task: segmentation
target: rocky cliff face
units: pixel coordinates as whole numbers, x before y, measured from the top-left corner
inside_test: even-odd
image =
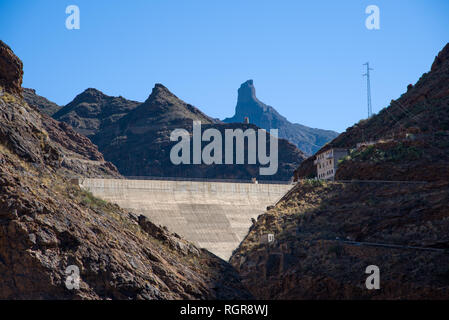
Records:
[[[1,87],[8,92],[22,96],[22,91],[21,84],[22,86],[23,68],[23,63],[4,42],[0,40],[0,68],[1,72],[0,77],[0,87]]]
[[[255,125],[235,124],[225,124],[209,117],[203,113],[197,108],[183,101],[177,97],[161,84],[156,84],[147,100],[136,107],[120,110],[120,117],[111,104],[111,100],[106,99],[102,93],[89,89],[82,94],[76,97],[74,101],[54,115],[54,117],[72,124],[77,131],[91,133],[89,136],[108,160],[115,164],[121,173],[127,176],[146,176],[235,179],[249,179],[256,177],[262,180],[288,180],[292,177],[294,169],[305,159],[304,154],[293,145],[284,139],[279,139],[279,169],[277,174],[269,176],[259,176],[259,163],[252,165],[223,165],[187,164],[175,165],[170,162],[170,150],[177,143],[170,141],[170,133],[176,129],[185,129],[192,133],[193,121],[201,121],[203,131],[209,128],[216,128],[222,133],[224,150],[224,129],[258,129]],[[102,114],[112,113],[113,121],[101,121],[101,116],[96,112],[85,111],[81,106],[89,106],[101,104]],[[245,145],[245,155],[249,147]],[[202,142],[203,147],[208,143]],[[225,155],[223,150],[223,164]]]
[[[317,129],[298,124],[294,124],[290,122],[276,111],[273,107],[266,105],[257,98],[254,85],[253,80],[248,80],[239,87],[238,94],[238,99],[235,111],[235,116],[222,120],[227,123],[237,122],[242,123],[247,116],[250,122],[258,126],[267,130],[272,129],[279,129],[279,137],[284,138],[296,145],[301,150],[307,154],[311,155],[321,148],[323,145],[337,136],[336,132],[328,130]]]
[[[37,94],[35,90],[33,89],[23,88],[23,97],[25,101],[26,101],[28,105],[36,108],[49,116],[51,116],[62,108],[55,103]]]
[[[311,180],[302,180],[273,208],[261,215],[231,259],[232,264],[239,270],[244,282],[257,298],[276,299],[449,299],[449,285],[447,268],[449,243],[448,233],[449,209],[447,200],[449,196],[449,129],[446,125],[449,117],[449,43],[437,57],[430,72],[426,74],[399,99],[377,115],[352,127],[331,142],[331,146],[352,148],[363,139],[378,141],[373,145],[355,150],[341,163],[337,172],[337,179],[360,179],[364,182],[326,182]],[[380,290],[367,290],[365,268],[374,264],[380,268]],[[313,158],[308,158],[296,172],[301,179],[313,171]],[[261,243],[261,235],[274,233],[276,241],[269,245]],[[369,180],[391,180],[383,182]]]
[[[448,225],[449,205],[446,200],[449,196],[449,182],[428,184],[331,183],[304,181],[295,186],[294,190],[275,207],[261,215],[231,259],[231,263],[239,272],[246,286],[258,299],[449,299],[449,276],[447,265],[449,258],[447,251],[449,247]],[[380,290],[368,290],[364,284],[368,276],[365,271],[371,264],[380,268]],[[268,233],[274,234],[276,240],[271,244],[261,244],[261,236]]]
[[[86,138],[77,133],[66,124],[55,121],[27,104],[20,95],[21,71],[21,62],[5,44],[0,43],[0,79],[4,79],[0,88],[0,185],[0,299],[220,299],[235,298],[244,299],[250,297],[233,268],[227,263],[160,227],[156,226],[143,217],[139,217],[116,206],[97,199],[70,182],[70,178],[80,174],[84,176],[107,176],[120,177],[115,167],[105,161],[94,145]],[[80,289],[69,289],[66,285],[69,266],[78,267],[80,274]]]

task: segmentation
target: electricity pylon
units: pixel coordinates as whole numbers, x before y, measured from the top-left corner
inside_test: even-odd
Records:
[[[367,103],[368,113],[368,117],[369,119],[372,115],[372,111],[371,96],[370,77],[370,70],[374,70],[373,69],[369,67],[369,62],[366,63],[362,65],[366,65],[367,71],[367,72],[362,75],[367,77]]]

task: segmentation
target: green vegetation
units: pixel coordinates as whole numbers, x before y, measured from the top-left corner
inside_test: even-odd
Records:
[[[312,179],[304,179],[303,181],[305,186],[317,187],[318,186],[326,186],[326,181],[322,180]]]
[[[103,208],[109,204],[105,201],[95,197],[92,193],[88,191],[82,190],[80,195],[81,197],[80,203],[93,209]]]
[[[332,254],[333,253],[338,257],[340,257],[342,255],[343,251],[343,247],[340,245],[334,245],[330,247],[329,246],[328,253],[328,254]]]
[[[349,155],[346,156],[338,160],[338,165],[342,164],[343,162],[351,160],[351,156]],[[353,151],[352,149],[350,152],[350,155]]]
[[[352,160],[355,161],[362,161],[383,162],[403,160],[408,160],[410,161],[419,159],[423,155],[423,151],[414,146],[411,146],[401,142],[388,149],[386,148],[381,148],[375,145],[371,145],[361,149],[353,151],[346,157],[342,161]]]
[[[90,192],[79,187],[79,186],[69,183],[65,181],[61,181],[60,186],[56,188],[59,192],[83,206],[95,211],[99,211],[107,213],[113,215],[117,214],[119,217],[118,211],[118,207],[113,204],[103,200],[96,197]],[[116,220],[122,220],[117,218]]]

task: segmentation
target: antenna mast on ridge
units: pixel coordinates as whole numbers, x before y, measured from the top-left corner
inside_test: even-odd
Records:
[[[369,62],[366,63],[362,65],[366,65],[367,70],[366,74],[364,74],[362,75],[367,77],[367,101],[368,113],[368,117],[369,119],[372,115],[372,111],[371,96],[370,77],[370,70],[374,70],[373,69],[369,67]]]

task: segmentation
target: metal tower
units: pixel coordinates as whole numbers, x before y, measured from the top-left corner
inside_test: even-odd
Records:
[[[369,62],[366,63],[362,65],[366,65],[367,73],[362,75],[367,77],[367,101],[368,113],[368,117],[369,119],[372,115],[372,111],[371,96],[370,77],[370,70],[374,70],[373,69],[369,67]]]

